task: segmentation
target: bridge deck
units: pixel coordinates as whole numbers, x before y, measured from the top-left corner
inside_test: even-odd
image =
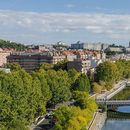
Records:
[[[113,105],[130,105],[130,100],[97,100],[97,103],[100,104]]]

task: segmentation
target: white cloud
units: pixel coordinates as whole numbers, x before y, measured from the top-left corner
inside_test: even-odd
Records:
[[[20,37],[20,36],[24,34],[26,36],[36,36],[43,33],[58,33],[56,32],[66,33],[82,31],[86,31],[91,33],[94,34],[102,34],[109,38],[114,39],[129,39],[130,29],[130,15],[105,14],[91,13],[42,13],[24,12],[6,11],[2,11],[1,9],[0,14],[0,36],[10,35],[15,35],[15,34]]]

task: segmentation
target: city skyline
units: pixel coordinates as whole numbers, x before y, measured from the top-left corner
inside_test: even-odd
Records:
[[[125,1],[121,0],[114,0],[116,1],[108,0],[83,0],[79,4],[79,0],[69,0],[71,1],[63,0],[40,0],[36,2],[35,0],[27,0],[29,1],[21,0],[5,0],[0,2],[0,22],[1,26],[0,31],[0,38],[24,43],[54,43],[60,41],[66,42],[70,44],[80,40],[82,42],[96,42],[117,43],[123,45],[127,45],[130,39],[129,37],[130,29],[130,9],[129,7],[130,1],[126,0]]]

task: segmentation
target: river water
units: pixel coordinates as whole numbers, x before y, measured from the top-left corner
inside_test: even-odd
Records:
[[[115,120],[110,119],[106,120],[106,121],[102,130],[130,130],[130,120]]]
[[[103,130],[130,130],[130,120],[126,119],[128,120],[124,119],[107,119],[102,129]],[[115,100],[125,100],[129,99],[130,101],[130,87],[129,87],[125,89],[120,92],[111,99]],[[123,112],[130,113],[130,106],[125,106],[121,107],[117,107],[119,108],[117,110],[121,112]]]
[[[121,119],[107,119],[105,123],[103,128],[101,129],[104,130],[130,130],[130,120],[126,119],[128,120],[124,119],[119,120]],[[118,111],[123,112],[129,112],[130,114],[130,106],[128,107],[129,106],[125,107],[120,107],[119,106]]]

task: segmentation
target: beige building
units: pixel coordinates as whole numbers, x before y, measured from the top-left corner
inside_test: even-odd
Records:
[[[0,50],[0,66],[3,66],[6,62],[7,64],[7,58],[6,57],[10,55],[10,52],[9,51],[5,51],[1,49]]]
[[[39,65],[44,63],[57,64],[59,62],[64,60],[65,58],[65,56],[64,55],[60,55],[56,53],[55,54],[51,52],[39,53],[27,53],[21,52],[23,53],[13,53],[9,56],[7,58],[8,63],[16,63],[18,64],[23,68],[28,71],[30,71],[36,69]]]

